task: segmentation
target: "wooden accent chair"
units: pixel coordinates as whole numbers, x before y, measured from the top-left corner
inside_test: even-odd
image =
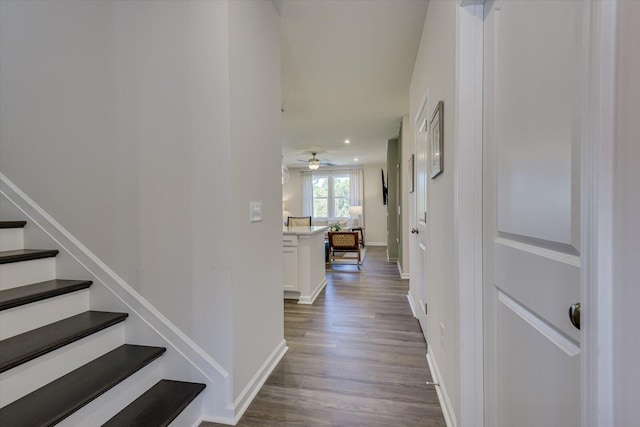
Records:
[[[311,226],[311,216],[303,217],[295,217],[289,216],[287,220],[287,225],[291,227]]]
[[[358,232],[328,232],[329,250],[329,266],[336,259],[352,259],[357,260],[357,266],[360,270],[361,256]],[[337,253],[356,253],[358,257],[345,257],[341,255],[337,255]]]

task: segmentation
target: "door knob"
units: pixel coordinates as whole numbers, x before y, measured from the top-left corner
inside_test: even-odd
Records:
[[[414,234],[419,234],[419,230],[416,228],[412,228],[411,233]]]
[[[569,310],[569,314],[570,320],[574,327],[575,327],[580,330],[580,316],[581,304],[579,303],[575,303],[570,306]]]

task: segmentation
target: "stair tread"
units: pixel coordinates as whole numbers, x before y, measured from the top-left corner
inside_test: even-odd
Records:
[[[22,228],[26,225],[26,221],[0,221],[0,229],[18,228]]]
[[[0,291],[0,311],[38,301],[60,295],[88,288],[93,282],[89,280],[67,280],[55,279]]]
[[[21,250],[0,251],[0,264],[10,263],[24,261],[32,260],[51,257],[55,257],[59,252],[58,250],[38,249],[19,249]]]
[[[117,313],[94,311],[88,311],[0,341],[0,373],[85,337],[122,321],[127,317],[128,313]]]
[[[168,380],[161,380],[120,412],[104,424],[103,427],[116,427],[120,426],[141,427],[148,426],[161,427],[168,426],[199,394],[206,386],[205,384]]]
[[[161,355],[166,349],[162,348],[132,345],[123,345],[108,353],[69,373],[14,402],[0,409],[0,423],[3,427],[34,426],[48,426],[56,424],[113,387]]]

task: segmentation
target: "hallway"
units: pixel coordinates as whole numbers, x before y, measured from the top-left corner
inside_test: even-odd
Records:
[[[308,426],[444,426],[445,424],[434,387],[424,384],[430,379],[426,359],[426,345],[417,320],[413,318],[407,299],[408,281],[400,279],[396,264],[386,262],[385,247],[368,247],[366,259],[360,272],[352,265],[337,266],[327,273],[328,283],[313,305],[299,305],[292,301],[285,301],[285,335],[289,350],[267,381],[237,426],[268,426],[285,425]],[[201,427],[213,427],[219,424],[203,423]]]

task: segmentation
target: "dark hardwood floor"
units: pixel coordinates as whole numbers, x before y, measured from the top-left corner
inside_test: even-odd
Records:
[[[285,335],[289,350],[267,381],[239,422],[237,426],[446,426],[434,387],[425,384],[431,380],[426,360],[426,345],[418,322],[412,315],[407,299],[408,281],[400,279],[396,263],[386,263],[385,247],[368,247],[365,262],[360,272],[354,265],[336,266],[327,273],[328,285],[312,305],[299,305],[292,301],[285,301]],[[201,427],[222,426],[214,423],[202,423]]]

